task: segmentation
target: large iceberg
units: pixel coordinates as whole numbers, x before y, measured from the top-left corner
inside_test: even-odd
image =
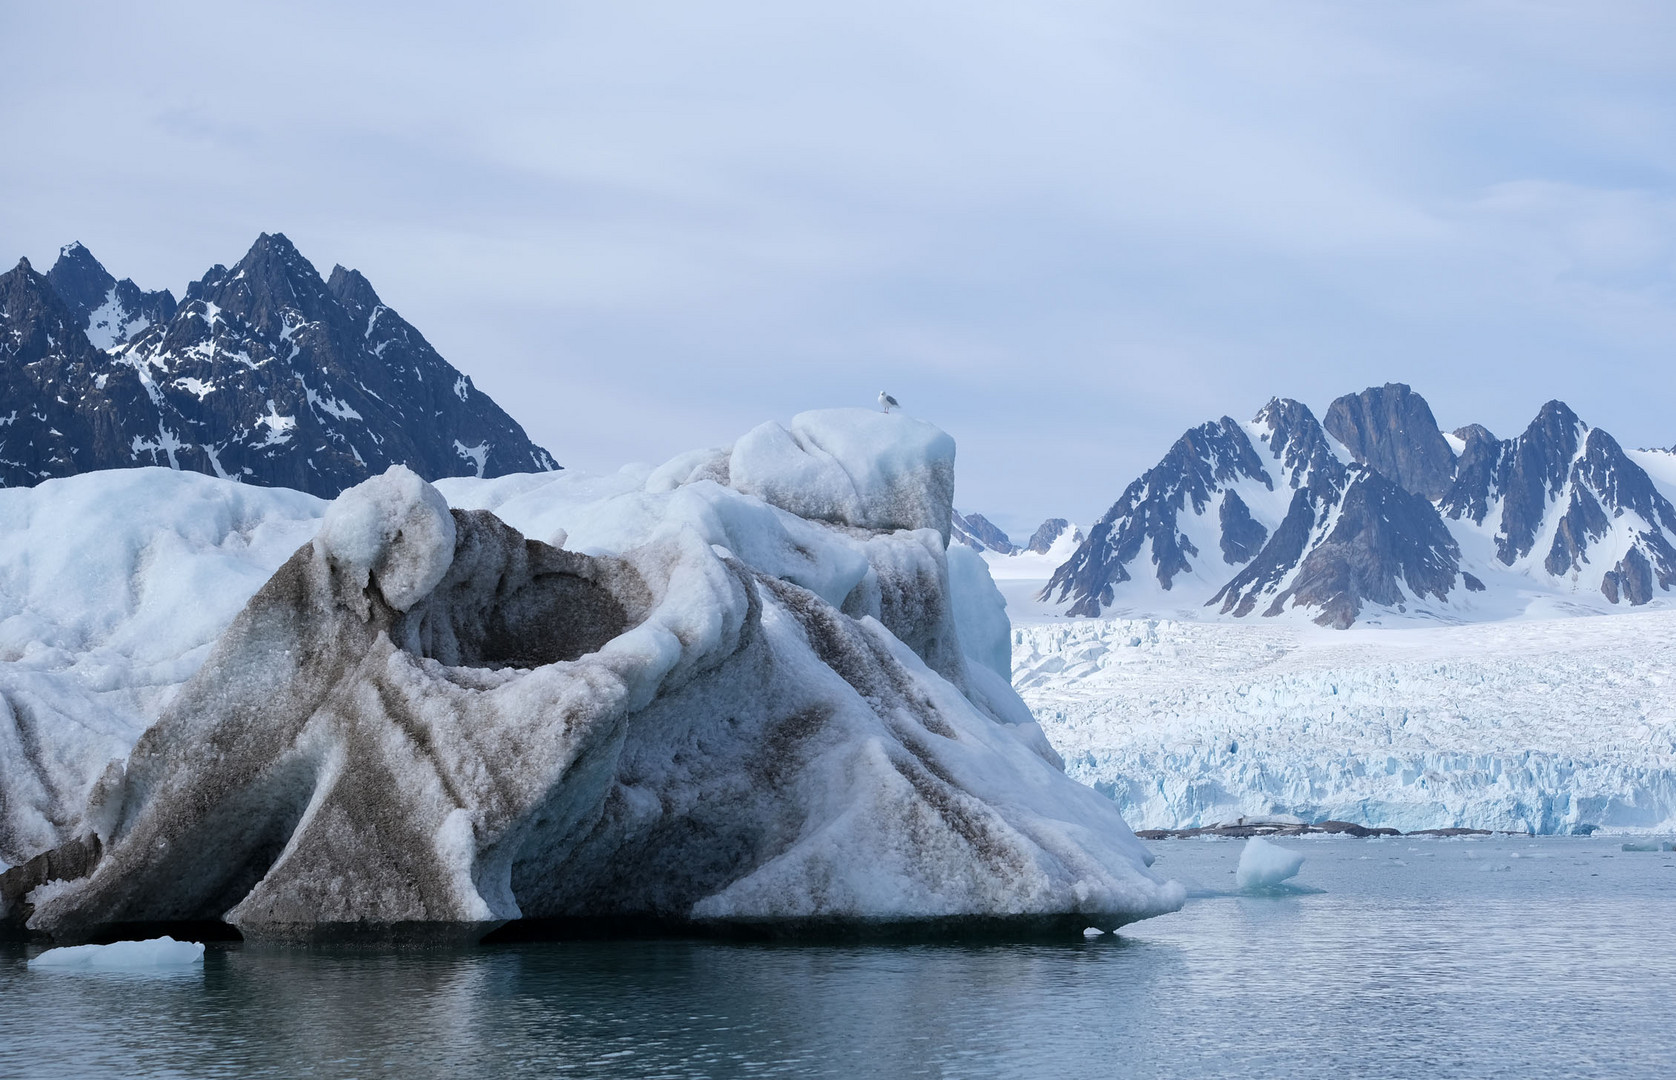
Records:
[[[533,475],[427,484],[400,467],[350,490],[327,508],[317,531],[255,593],[119,764],[82,761],[83,809],[42,824],[59,832],[53,851],[6,850],[0,895],[33,930],[70,942],[122,924],[226,919],[249,938],[474,938],[511,919],[626,920],[779,931],[876,925],[1112,926],[1179,907],[1184,891],[1149,871],[1150,858],[1108,799],[1073,781],[1006,679],[1007,621],[984,567],[947,560],[954,442],[930,423],[843,409],[756,428],[733,446],[611,476]]]

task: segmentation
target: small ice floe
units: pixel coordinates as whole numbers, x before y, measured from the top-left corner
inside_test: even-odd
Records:
[[[1657,852],[1661,850],[1659,843],[1655,842],[1626,842],[1621,845],[1621,850],[1625,852]],[[1668,844],[1664,850],[1670,850]]]
[[[1236,873],[1236,883],[1239,889],[1246,892],[1264,892],[1291,891],[1291,887],[1281,884],[1298,873],[1304,860],[1303,854],[1271,843],[1259,837],[1250,837],[1242,851]]]
[[[1105,931],[1097,927],[1089,926],[1082,931],[1083,936],[1087,939],[1093,939],[1104,935]]]
[[[205,949],[202,943],[177,941],[168,936],[141,941],[125,941],[104,945],[85,945],[50,949],[27,961],[30,969],[76,971],[125,971],[185,968],[202,963]]]

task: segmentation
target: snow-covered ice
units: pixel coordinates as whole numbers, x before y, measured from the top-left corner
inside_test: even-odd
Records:
[[[1304,861],[1304,855],[1300,852],[1285,848],[1259,837],[1250,837],[1242,850],[1236,870],[1236,886],[1242,890],[1253,891],[1272,889],[1298,873]]]
[[[206,947],[201,943],[178,941],[168,936],[139,941],[123,941],[102,945],[81,945],[48,949],[28,961],[30,969],[60,971],[128,971],[152,969],[176,969],[202,964]]]
[[[16,863],[83,830],[92,787],[111,761],[120,759],[203,662],[212,644],[260,585],[317,530],[326,502],[300,492],[243,485],[160,467],[88,473],[27,488],[0,488],[0,862]]]

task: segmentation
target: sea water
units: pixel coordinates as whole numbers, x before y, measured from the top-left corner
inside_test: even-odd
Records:
[[[1234,882],[1243,841],[1201,840],[1155,842],[1159,870],[1187,882],[1194,896],[1183,911],[1102,936],[1057,942],[855,946],[783,946],[680,941],[527,943],[454,950],[282,949],[212,945],[201,967],[144,973],[29,971],[25,961],[39,949],[0,946],[0,1077],[1222,1077],[1351,1078],[1676,1077],[1676,852],[1623,851],[1622,837],[1459,840],[1313,838],[1276,841],[1306,856],[1290,891],[1245,895]]]

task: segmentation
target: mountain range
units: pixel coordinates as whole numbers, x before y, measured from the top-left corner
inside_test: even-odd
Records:
[[[1043,522],[1024,545],[1015,545],[1004,531],[980,513],[961,514],[957,511],[952,514],[951,540],[980,552],[992,552],[999,555],[1014,555],[1026,553],[1047,554],[1057,540],[1070,529],[1081,542],[1081,533],[1065,518],[1050,518]]]
[[[1449,618],[1497,613],[1533,593],[1638,607],[1676,587],[1676,508],[1638,460],[1676,459],[1666,451],[1631,452],[1557,400],[1546,403],[1522,434],[1502,440],[1478,424],[1443,433],[1425,400],[1406,385],[1393,383],[1337,398],[1320,420],[1300,401],[1274,398],[1246,424],[1225,416],[1188,431],[1084,534],[1062,518],[1049,519],[1021,546],[980,513],[953,514],[952,539],[992,558],[1073,550],[1037,598],[1073,616],[1200,607],[1234,618],[1300,609],[1323,626],[1346,627],[1379,611]],[[235,267],[213,266],[180,299],[115,278],[80,244],[68,245],[45,276],[24,260],[0,278],[0,486],[20,486],[96,469],[162,465],[329,497],[399,462],[432,479],[557,469],[552,457],[379,297],[361,273],[338,266],[324,279],[284,235],[263,233]]]
[[[1273,399],[1246,425],[1225,416],[1186,432],[1154,467],[1129,485],[1038,597],[1074,615],[1201,606],[1235,618],[1301,609],[1322,625],[1343,628],[1377,610],[1451,618],[1508,605],[1536,593],[1638,607],[1676,587],[1676,508],[1637,460],[1603,429],[1589,426],[1561,401],[1549,401],[1521,434],[1502,440],[1478,424],[1443,433],[1424,399],[1405,385],[1393,383],[1336,399],[1321,422],[1297,400]]]
[[[405,464],[428,479],[462,475],[488,476],[559,468],[510,416],[437,353],[418,331],[383,303],[363,274],[337,265],[325,279],[283,234],[263,234],[232,269],[217,264],[190,286],[178,304],[168,290],[146,292],[127,279],[118,281],[80,243],[68,245],[45,276],[25,260],[0,277],[0,486],[20,486],[97,469],[161,465],[330,497],[394,464]]]

